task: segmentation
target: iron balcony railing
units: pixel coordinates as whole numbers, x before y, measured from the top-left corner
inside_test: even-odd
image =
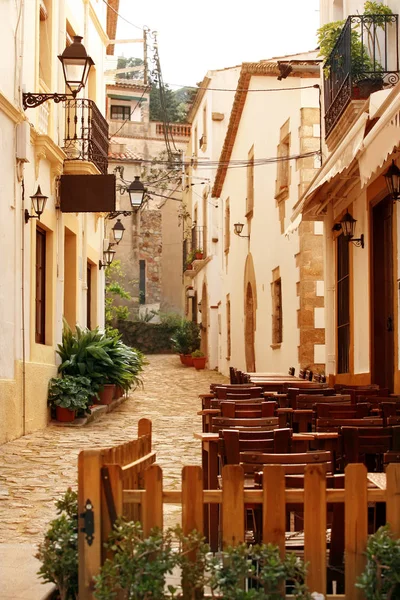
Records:
[[[108,150],[109,146],[108,123],[92,100],[79,98],[65,101],[65,127],[64,150],[67,155],[67,160],[76,160],[89,161],[95,164],[102,174],[107,174],[108,164]]]
[[[325,135],[328,136],[351,100],[368,98],[371,93],[395,85],[399,80],[398,19],[398,15],[379,15],[353,15],[349,16],[331,53],[324,65]]]
[[[194,252],[197,250],[201,250],[204,258],[206,257],[207,253],[207,228],[204,226],[196,226],[191,228],[186,237],[183,241],[183,270],[186,270],[187,266],[195,259]]]

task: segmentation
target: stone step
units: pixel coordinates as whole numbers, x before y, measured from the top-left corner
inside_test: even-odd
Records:
[[[53,425],[63,427],[81,427],[86,425],[87,423],[92,422],[97,420],[103,415],[114,410],[129,398],[129,396],[124,396],[118,399],[113,400],[110,404],[106,405],[98,404],[100,405],[93,405],[91,408],[91,414],[81,418],[77,418],[71,422],[61,422],[53,419],[50,423]]]

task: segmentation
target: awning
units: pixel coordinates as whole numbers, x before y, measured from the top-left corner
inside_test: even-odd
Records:
[[[302,221],[302,214],[300,213],[296,218],[286,229],[284,233],[285,237],[288,237],[296,231],[299,227]]]
[[[302,213],[305,208],[311,201],[321,187],[349,167],[359,151],[363,142],[366,123],[368,119],[368,113],[363,113],[336,149],[328,158],[324,165],[321,168],[303,197],[295,206],[293,212],[291,219],[294,222],[298,215]]]
[[[367,184],[373,174],[386,162],[387,158],[393,151],[395,147],[400,145],[400,94],[396,97],[383,114],[378,122],[367,135],[364,140],[359,158],[358,157],[361,185],[362,187]]]

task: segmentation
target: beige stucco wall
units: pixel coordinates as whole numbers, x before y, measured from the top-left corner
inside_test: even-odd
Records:
[[[19,88],[28,91],[64,91],[65,85],[57,56],[65,47],[67,17],[77,34],[83,35],[85,47],[96,63],[96,75],[89,86],[101,111],[104,107],[103,58],[105,54],[106,6],[102,3],[90,4],[82,0],[49,1],[48,49],[52,54],[49,90],[45,90],[40,79],[39,64],[39,0],[23,4],[20,20],[14,5],[1,5],[0,22],[2,26],[1,47],[7,58],[2,67],[2,82],[0,96],[0,147],[2,154],[0,169],[1,184],[0,223],[0,251],[5,258],[0,285],[0,443],[47,426],[48,421],[47,394],[48,379],[57,373],[56,344],[61,341],[63,315],[65,306],[75,322],[86,325],[86,264],[89,259],[93,265],[92,314],[95,325],[104,325],[104,275],[96,272],[103,248],[103,218],[98,215],[62,214],[57,205],[56,178],[63,173],[64,154],[62,150],[65,114],[63,105],[50,102],[48,120],[44,106],[23,111]],[[45,344],[35,343],[36,245],[36,228],[38,224],[46,233],[46,289]],[[25,208],[32,214],[30,196],[35,193],[38,185],[48,198],[40,223],[33,218],[25,225],[24,214]],[[66,271],[64,257],[66,228],[75,236],[74,265],[68,261]],[[17,137],[21,134],[17,127],[25,119],[28,123],[26,144],[21,146],[18,157],[25,156],[25,162],[16,162]],[[14,45],[14,29],[16,33],[17,52],[8,52]],[[65,285],[65,275],[69,276],[70,285]],[[24,61],[18,60],[22,52]]]

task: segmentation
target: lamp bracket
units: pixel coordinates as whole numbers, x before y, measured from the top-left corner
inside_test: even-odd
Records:
[[[38,219],[40,220],[39,216],[35,215],[30,215],[28,209],[25,209],[25,214],[24,212],[25,218],[25,224],[27,224],[28,223],[30,219]]]
[[[349,241],[353,243],[355,246],[359,247],[364,248],[364,236],[365,235],[361,234],[360,238],[355,238],[357,239],[351,238]]]
[[[76,97],[76,94],[70,94],[48,93],[31,93],[23,93],[23,107],[25,111],[28,108],[33,108],[38,106],[49,100],[52,100],[56,103],[64,102],[68,100]]]
[[[139,209],[139,208],[136,210],[116,211],[110,212],[106,217],[106,219],[111,220],[118,218],[120,216],[128,217],[130,215],[136,213]]]

